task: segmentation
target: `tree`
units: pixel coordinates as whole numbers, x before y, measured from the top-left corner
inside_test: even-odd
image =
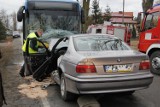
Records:
[[[0,20],[0,40],[4,39],[6,35],[6,29],[3,23],[2,24],[2,20]]]
[[[153,6],[153,4],[154,0],[143,0],[142,3],[143,12],[146,12],[149,8]]]
[[[6,33],[7,19],[6,15],[7,17],[6,12],[3,8],[1,11],[0,9],[0,40],[5,39]]]
[[[105,14],[104,20],[109,21],[110,21],[111,15],[111,10],[109,6],[107,4],[105,11],[104,16]]]
[[[16,31],[17,29],[17,24],[16,15],[17,17],[16,12],[13,12],[11,16],[12,16],[13,26],[13,30]]]
[[[90,0],[83,0],[83,6],[85,18],[85,23],[83,27],[83,31],[85,32],[86,31],[89,24],[88,21],[89,23],[89,15],[88,17],[89,12]]]
[[[132,38],[136,38],[136,30],[134,24],[132,26],[133,30],[132,28]]]
[[[99,7],[99,1],[95,0],[93,0],[92,7],[92,17],[94,21],[95,24],[99,24],[103,23],[102,13],[100,8]]]
[[[1,11],[0,9],[0,19],[3,24],[4,25],[6,29],[13,29],[13,19],[12,21],[13,17],[13,14],[8,15],[6,10],[2,9]],[[15,17],[16,17],[16,16],[15,15]],[[16,20],[16,19],[15,18],[15,20]]]
[[[0,11],[0,19],[3,24],[7,29],[8,26],[8,18],[6,12],[7,11],[3,9],[1,10]]]

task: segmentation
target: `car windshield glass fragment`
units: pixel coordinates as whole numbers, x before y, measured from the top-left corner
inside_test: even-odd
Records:
[[[75,37],[74,40],[74,45],[76,50],[79,51],[105,51],[120,50],[130,50],[130,48],[121,40],[117,38],[113,38],[104,36],[90,36],[88,37],[85,36],[81,37]]]

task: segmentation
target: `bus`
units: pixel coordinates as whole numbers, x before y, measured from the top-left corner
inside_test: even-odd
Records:
[[[21,6],[18,11],[17,14],[17,18],[18,22],[22,22],[23,24],[23,41],[26,40],[27,37],[29,33],[34,32],[38,29],[43,29],[44,32],[42,36],[41,40],[47,41],[50,45],[50,43],[53,38],[56,39],[64,37],[69,35],[81,33],[81,25],[85,23],[84,16],[84,12],[78,0],[26,0],[24,6]],[[38,53],[30,55],[29,56],[28,51],[27,50],[25,54],[22,55],[27,56],[27,58],[24,58],[24,69],[26,70],[23,70],[31,73],[31,74],[41,65],[42,65],[49,55],[48,53],[46,56],[46,52],[44,53]],[[28,48],[28,44],[26,47],[26,51]]]
[[[81,24],[85,23],[84,22],[84,14],[83,10],[80,5],[80,3],[76,0],[26,0],[25,3],[25,5],[20,7],[17,14],[17,19],[19,22],[23,22],[23,38],[26,39],[27,35],[32,32],[39,28],[41,28],[46,32],[54,32],[52,31],[58,32],[73,33],[73,34],[80,33],[81,33]],[[55,35],[56,37],[58,36],[56,35]]]

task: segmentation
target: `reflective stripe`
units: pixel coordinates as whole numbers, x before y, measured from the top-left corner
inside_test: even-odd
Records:
[[[36,38],[38,37],[34,34],[36,33],[31,33],[27,36],[27,40],[29,38]],[[27,41],[26,39],[22,47],[23,52],[26,52],[26,45]],[[29,46],[29,53],[37,53],[37,51],[33,50],[30,46],[30,42],[28,46]],[[36,47],[40,46],[39,45],[39,42],[37,40],[37,46]]]

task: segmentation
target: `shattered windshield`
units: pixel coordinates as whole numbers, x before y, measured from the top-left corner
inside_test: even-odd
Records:
[[[109,51],[114,50],[129,50],[130,48],[121,40],[117,38],[113,38],[104,36],[96,36],[92,35],[94,36],[84,37],[86,36],[79,37],[75,37],[74,39],[75,49],[78,51],[107,51],[111,50]]]
[[[81,28],[80,19],[78,12],[67,11],[63,11],[43,10],[31,10],[29,14],[29,23],[27,29],[28,33],[30,33],[37,30],[38,28],[42,28],[44,31],[44,35],[43,33],[42,39],[46,39],[45,40],[52,38],[59,38],[68,35],[80,33]]]

